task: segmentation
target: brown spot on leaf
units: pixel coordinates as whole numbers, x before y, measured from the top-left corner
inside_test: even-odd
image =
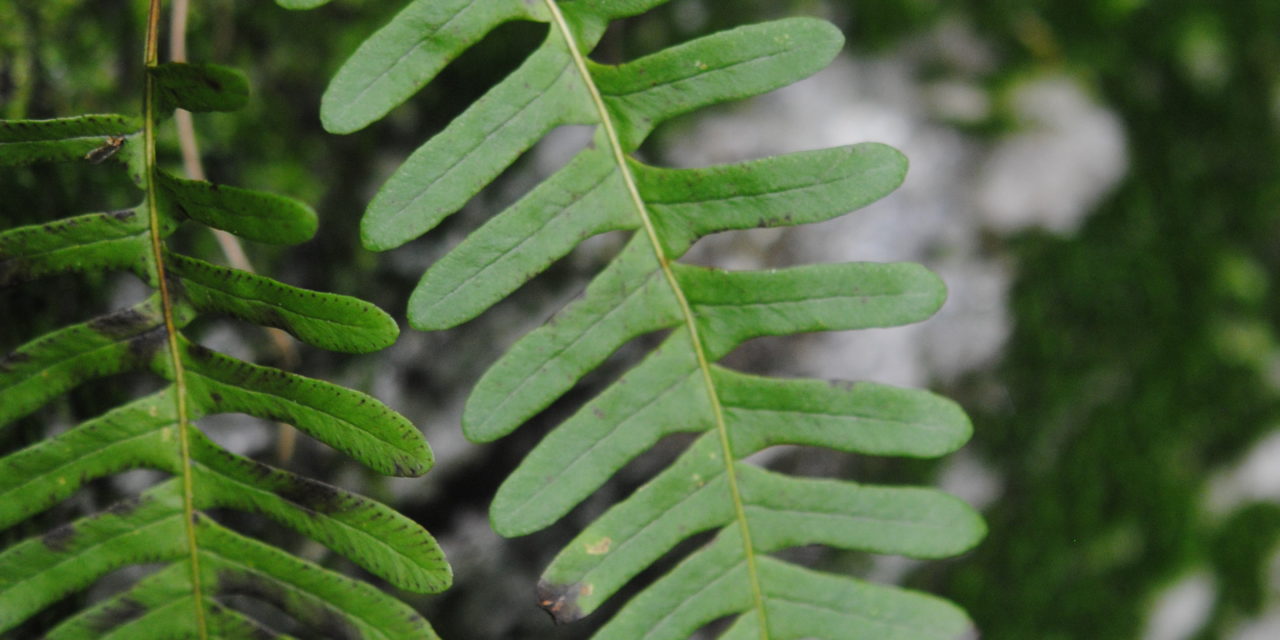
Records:
[[[280,486],[276,488],[276,494],[307,509],[321,513],[334,513],[344,506],[344,495],[339,489],[324,483],[300,477],[286,476],[287,480]]]
[[[596,542],[584,545],[584,550],[590,555],[602,555],[608,552],[612,543],[612,538],[605,536]]]
[[[130,308],[121,310],[95,318],[88,323],[89,328],[109,338],[116,339],[121,339],[133,336],[156,326],[156,320],[134,309]]]
[[[195,359],[201,361],[208,361],[213,355],[213,351],[202,345],[196,344],[190,344],[187,350],[189,355]]]
[[[540,580],[537,586],[537,596],[539,606],[549,613],[556,624],[565,624],[576,621],[582,617],[581,611],[577,604],[578,598],[584,593],[583,586],[578,584],[562,585],[548,583],[544,580]],[[588,587],[586,593],[591,592]]]
[[[129,340],[128,346],[130,355],[138,362],[145,362],[150,360],[153,355],[165,345],[167,338],[167,330],[162,325]]]

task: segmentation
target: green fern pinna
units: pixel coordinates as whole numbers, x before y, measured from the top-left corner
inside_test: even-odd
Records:
[[[758,95],[824,68],[843,44],[839,31],[818,19],[787,19],[720,32],[616,67],[587,58],[612,20],[643,13],[667,0],[415,0],[359,47],[334,78],[322,101],[322,120],[329,131],[346,134],[365,127],[417,92],[451,61],[502,22],[524,20],[548,24],[547,37],[517,70],[411,155],[374,198],[362,222],[362,239],[370,250],[391,250],[429,231],[459,209],[551,129],[561,125],[594,125],[594,140],[563,168],[475,232],[426,272],[409,302],[409,322],[422,331],[452,327],[480,314],[593,234],[630,230],[632,238],[578,300],[513,346],[480,381],[463,412],[463,432],[477,443],[503,437],[552,403],[623,344],[642,334],[670,330],[653,353],[547,435],[500,488],[491,508],[491,523],[501,535],[528,535],[559,520],[634,458],[671,433],[699,434],[676,461],[581,532],[547,568],[537,592],[540,603],[561,623],[586,616],[687,537],[710,531],[715,536],[623,606],[595,637],[617,639],[682,639],[715,620],[730,619],[722,639],[947,640],[964,635],[972,624],[958,607],[930,596],[804,568],[778,558],[776,552],[809,544],[926,558],[954,555],[974,546],[986,529],[970,507],[938,491],[786,476],[750,463],[749,456],[773,445],[808,445],[864,454],[934,457],[956,450],[971,434],[966,416],[953,403],[925,392],[878,385],[762,378],[715,364],[740,343],[759,336],[890,326],[920,321],[935,313],[946,295],[939,279],[915,264],[831,264],[757,272],[727,272],[677,262],[698,238],[719,231],[800,224],[830,219],[878,199],[898,187],[906,172],[905,158],[885,145],[861,144],[703,169],[673,170],[644,165],[632,154],[661,122],[706,105]],[[324,5],[324,0],[279,1],[295,7]]]
[[[129,270],[153,290],[143,302],[33,339],[0,359],[0,429],[89,380],[135,370],[149,371],[168,382],[159,390],[0,459],[0,528],[9,528],[73,495],[89,481],[134,468],[159,469],[172,477],[105,510],[11,545],[0,552],[0,632],[12,629],[53,603],[123,566],[160,563],[163,568],[59,623],[46,638],[185,638],[238,640],[281,636],[225,603],[233,595],[263,599],[324,637],[403,639],[435,637],[429,625],[408,606],[374,588],[226,528],[207,515],[209,508],[230,508],[263,514],[341,554],[396,587],[417,592],[437,592],[451,584],[450,570],[433,538],[416,523],[375,501],[227,452],[198,430],[196,420],[216,413],[242,413],[288,423],[383,474],[419,475],[433,464],[429,445],[411,423],[368,395],[332,384],[236,360],[193,343],[182,330],[203,314],[222,314],[287,331],[308,344],[345,352],[366,352],[390,345],[399,333],[394,320],[372,305],[349,297],[303,290],[260,276],[219,266],[174,252],[165,240],[185,223],[201,223],[255,241],[284,244],[305,241],[316,231],[316,216],[307,206],[286,197],[174,177],[156,165],[156,127],[176,107],[194,111],[230,111],[244,104],[249,89],[242,73],[213,65],[157,63],[158,0],[152,0],[149,15],[143,116],[90,115],[51,120],[0,120],[0,165],[58,162],[102,163],[101,171],[124,169],[144,195],[134,208],[82,215],[0,231],[0,287],[58,274]]]

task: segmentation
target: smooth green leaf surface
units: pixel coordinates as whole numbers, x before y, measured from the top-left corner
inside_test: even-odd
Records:
[[[705,106],[762,94],[819,71],[829,63],[843,44],[843,37],[837,29],[825,21],[807,18],[792,18],[743,27],[710,35],[619,66],[589,65],[593,80],[604,99],[623,149],[633,152],[658,123]]]
[[[162,171],[157,171],[157,185],[165,208],[175,213],[215,228],[224,230],[246,239],[277,244],[294,244],[308,240],[314,235],[318,223],[314,212],[304,204],[292,199],[263,192],[174,177]]]
[[[328,3],[330,0],[276,0],[276,3],[283,8],[297,10],[303,10],[318,7]]]
[[[724,410],[735,425],[730,440],[736,457],[745,457],[774,445],[787,444],[818,446],[871,455],[928,458],[942,456],[959,449],[971,436],[972,428],[962,409],[949,400],[927,392],[867,382],[851,383],[796,379],[776,379],[749,375],[716,366],[713,371]]]

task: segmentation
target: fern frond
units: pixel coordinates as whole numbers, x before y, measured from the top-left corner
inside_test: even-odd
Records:
[[[491,524],[503,535],[531,534],[562,517],[633,459],[673,432],[702,434],[674,463],[583,531],[552,561],[539,587],[539,603],[563,623],[586,615],[684,539],[707,530],[716,537],[630,601],[598,634],[608,638],[684,639],[718,617],[735,616],[725,638],[955,638],[971,625],[962,610],[936,598],[800,568],[769,554],[807,544],[927,558],[955,555],[975,545],[986,529],[976,513],[960,501],[931,489],[871,487],[849,482],[788,477],[757,467],[747,457],[773,445],[798,444],[873,455],[941,456],[961,446],[971,434],[968,419],[953,403],[920,390],[753,377],[715,364],[738,345],[757,336],[892,326],[925,320],[946,297],[940,280],[916,264],[841,264],[734,273],[676,263],[698,238],[719,231],[800,224],[830,219],[881,198],[899,185],[907,169],[901,153],[880,144],[861,144],[703,169],[672,170],[646,166],[631,155],[659,123],[700,107],[764,93],[822,69],[842,46],[841,34],[825,21],[794,18],[720,32],[614,67],[586,58],[612,20],[644,12],[666,0],[417,0],[361,45],[334,78],[322,101],[322,120],[331,132],[353,132],[381,117],[431,80],[445,65],[503,21],[528,20],[550,24],[546,39],[519,68],[408,158],[374,198],[362,222],[362,238],[369,249],[388,250],[420,236],[454,213],[551,129],[572,123],[596,126],[593,142],[547,181],[481,227],[426,272],[409,302],[409,318],[415,329],[446,329],[477,316],[590,236],[615,229],[634,232],[628,244],[575,302],[513,346],[483,377],[465,406],[462,428],[470,439],[483,442],[506,435],[561,396],[629,339],[662,329],[671,332],[648,357],[547,435],[500,488],[491,508]]]
[[[148,371],[168,382],[163,388],[0,459],[0,529],[8,528],[70,497],[90,481],[132,469],[155,469],[173,476],[135,497],[0,550],[0,632],[11,629],[52,603],[119,568],[150,562],[165,565],[129,588],[63,621],[47,638],[219,638],[278,637],[277,633],[226,604],[231,595],[263,599],[318,633],[339,637],[398,639],[435,637],[429,625],[408,606],[374,588],[223,527],[207,514],[215,508],[258,513],[324,545],[396,587],[420,593],[446,589],[452,575],[435,540],[418,525],[379,502],[230,453],[201,433],[195,421],[217,413],[241,413],[290,424],[382,474],[421,475],[433,464],[428,443],[409,421],[365,393],[237,360],[193,343],[182,331],[200,315],[217,314],[284,330],[312,346],[355,353],[379,350],[397,339],[396,322],[373,305],[350,297],[304,290],[258,275],[214,265],[172,251],[164,240],[190,220],[253,240],[284,244],[305,241],[316,231],[316,216],[305,204],[277,195],[173,177],[155,165],[154,128],[162,113],[176,108],[228,111],[244,104],[248,89],[242,73],[218,66],[175,63],[156,66],[153,53],[149,60],[144,118],[98,115],[39,121],[0,121],[0,164],[12,166],[40,162],[120,162],[145,194],[134,209],[80,215],[0,232],[0,285],[11,285],[55,274],[131,271],[155,291],[141,303],[35,338],[0,359],[0,429],[29,414],[86,381],[129,371]]]

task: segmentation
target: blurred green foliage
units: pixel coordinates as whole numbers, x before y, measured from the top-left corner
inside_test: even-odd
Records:
[[[1214,614],[1199,638],[1222,638],[1241,617],[1263,610],[1266,563],[1278,546],[1275,504],[1248,504],[1224,520],[1205,509],[1209,476],[1234,461],[1276,426],[1279,406],[1275,381],[1277,302],[1273,283],[1280,270],[1280,140],[1275,105],[1280,76],[1280,5],[1267,0],[1229,2],[1008,0],[966,3],[961,13],[1001,51],[1001,76],[1036,67],[1065,67],[1090,79],[1105,103],[1120,115],[1130,138],[1130,176],[1073,238],[1028,234],[1010,243],[1020,273],[1011,299],[1017,325],[1000,369],[972,383],[998,386],[1006,401],[975,411],[976,449],[1000,471],[1006,490],[989,515],[993,534],[974,556],[957,566],[948,579],[950,593],[970,609],[987,639],[1138,638],[1155,594],[1177,577],[1207,567],[1220,587]]]

